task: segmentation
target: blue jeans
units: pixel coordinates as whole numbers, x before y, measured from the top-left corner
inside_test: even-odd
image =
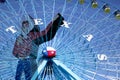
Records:
[[[26,73],[25,74],[25,79],[27,80],[31,80],[31,69],[30,62],[29,58],[27,59],[19,60],[18,63],[17,67],[15,80],[21,80],[22,72]]]

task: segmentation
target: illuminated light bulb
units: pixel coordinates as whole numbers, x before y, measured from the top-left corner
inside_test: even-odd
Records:
[[[120,20],[120,10],[118,10],[114,12],[115,17]]]
[[[103,6],[103,9],[105,13],[110,13],[110,8],[107,4]]]
[[[84,4],[85,0],[79,0],[80,5],[81,4]]]
[[[92,0],[92,4],[91,4],[93,8],[97,8],[98,6],[98,2],[97,4],[96,0]]]

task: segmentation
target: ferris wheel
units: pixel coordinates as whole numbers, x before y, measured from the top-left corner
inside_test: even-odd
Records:
[[[120,80],[120,24],[120,7],[119,5],[120,1],[100,0],[102,1],[94,0],[9,0],[1,0],[0,3],[0,44],[0,80],[14,80],[15,74],[16,76],[16,71],[17,63],[18,59],[13,56],[12,53],[13,47],[17,36],[20,34],[21,30],[21,22],[26,19],[27,19],[28,14],[34,18],[35,24],[35,25],[39,25],[40,31],[44,30],[49,23],[50,21],[54,20],[54,16],[58,13],[60,13],[64,18],[64,24],[60,26],[62,27],[56,32],[56,34],[53,39],[42,44],[38,46],[34,45],[33,50],[34,48],[37,58],[32,61],[32,66],[34,73],[32,73],[32,80]],[[24,80],[24,72],[22,75],[22,80]],[[38,40],[34,41],[37,43]]]

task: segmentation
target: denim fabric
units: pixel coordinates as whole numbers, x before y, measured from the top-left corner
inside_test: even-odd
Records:
[[[18,63],[17,67],[15,80],[21,80],[22,72],[26,73],[25,74],[25,80],[30,80],[31,78],[31,69],[30,60],[28,59],[22,59],[24,60],[19,60]]]

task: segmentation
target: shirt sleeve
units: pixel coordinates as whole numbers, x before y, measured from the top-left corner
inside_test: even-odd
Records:
[[[52,22],[50,22],[45,30],[44,30],[40,32],[31,32],[27,35],[29,36],[31,40],[35,40],[35,39],[40,37],[46,35],[47,33],[50,29],[51,27],[52,29]]]

